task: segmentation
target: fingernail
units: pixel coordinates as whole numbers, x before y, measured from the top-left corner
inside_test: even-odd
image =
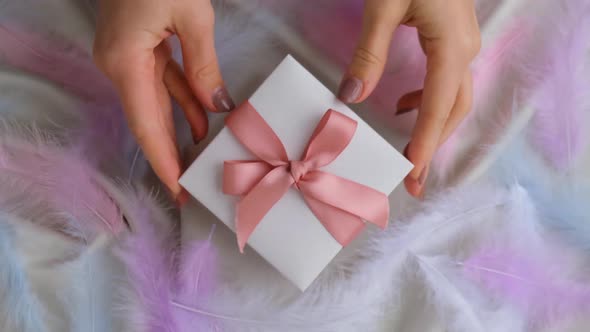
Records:
[[[214,90],[212,98],[215,107],[218,112],[229,112],[235,108],[235,105],[227,90],[223,85]]]
[[[411,112],[412,110],[413,112],[413,108],[400,108],[402,109],[397,109],[395,113],[396,116]]]
[[[428,166],[425,166],[421,172],[419,176],[417,181],[420,186],[423,186],[427,177],[429,168]]]
[[[407,158],[405,159],[409,159],[409,158],[407,154],[409,145],[409,142],[405,147],[403,151],[403,156]]]
[[[341,83],[338,94],[338,98],[342,101],[346,103],[351,103],[356,101],[360,96],[363,88],[363,84],[361,80],[355,77],[348,77]]]
[[[183,189],[180,194],[176,197],[176,205],[180,208],[184,206],[188,201],[190,198],[190,196],[187,191]]]

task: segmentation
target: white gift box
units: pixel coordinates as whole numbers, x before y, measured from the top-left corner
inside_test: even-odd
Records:
[[[336,97],[291,56],[287,56],[250,98],[249,102],[265,120],[281,140],[290,158],[301,156],[317,124],[328,109],[334,109],[357,121],[357,129],[349,145],[333,162],[326,166],[322,170],[362,184],[389,195],[413,167],[403,156]],[[306,289],[342,248],[311,211],[297,190],[291,188],[260,222],[248,240],[250,246],[301,290]],[[180,184],[231,229],[235,231],[235,206],[240,197],[225,195],[222,191],[222,178],[224,161],[256,159],[233,135],[228,129],[224,127],[181,177]]]

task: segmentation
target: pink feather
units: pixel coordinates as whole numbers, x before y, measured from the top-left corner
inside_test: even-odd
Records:
[[[122,218],[117,206],[97,180],[100,176],[94,168],[79,155],[64,147],[48,143],[34,143],[21,139],[0,137],[0,177],[2,181],[0,192],[0,205],[4,211],[12,211],[25,218],[55,229],[68,235],[90,241],[100,232],[117,233],[123,228]],[[43,215],[35,215],[43,210]]]
[[[587,134],[590,129],[590,121],[589,117],[590,107],[589,93],[590,89],[588,50],[590,50],[590,19],[590,5],[587,0],[559,2],[559,7],[552,16],[559,19],[545,24],[554,27],[553,33],[548,35],[548,40],[542,56],[543,61],[540,67],[536,69],[537,90],[532,93],[534,97],[532,104],[536,109],[529,137],[532,143],[552,166],[559,171],[566,171],[571,168],[576,161],[586,149],[590,140]]]
[[[556,254],[539,255],[538,251],[532,252],[509,246],[490,246],[483,247],[466,260],[463,264],[466,275],[471,279],[498,298],[508,302],[528,315],[530,324],[539,324],[552,322],[583,313],[590,313],[590,286],[585,282],[567,279],[568,267],[560,255]]]
[[[514,52],[530,32],[529,26],[522,21],[518,21],[508,26],[493,44],[483,49],[475,60],[473,67],[474,101],[472,112],[468,113],[459,126],[440,147],[437,151],[434,161],[436,165],[436,170],[442,178],[448,178],[457,160],[460,156],[461,143],[466,134],[466,131],[474,126],[476,119],[481,116],[481,105],[489,105],[489,99],[495,83],[505,75],[504,71],[508,66]],[[506,112],[503,110],[508,110],[510,115],[512,110],[512,104],[506,105],[505,99],[500,107],[502,111],[491,114],[495,123],[504,123]],[[490,139],[483,142],[485,144],[493,144],[504,127],[495,126],[491,131],[488,125],[486,134]]]
[[[89,53],[81,47],[58,39],[31,32],[25,27],[15,24],[0,23],[0,59],[7,64],[14,67],[40,76],[63,87],[75,95],[104,104],[111,104],[116,101],[116,94],[107,78],[96,68]]]

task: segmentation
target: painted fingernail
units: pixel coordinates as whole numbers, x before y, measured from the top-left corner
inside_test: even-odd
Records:
[[[187,191],[183,190],[176,198],[176,205],[180,208],[182,207],[189,201],[190,197],[190,196]]]
[[[420,186],[423,186],[427,177],[429,168],[428,166],[425,166],[421,172],[419,176],[417,181]]]
[[[363,84],[361,80],[357,78],[353,77],[348,77],[341,83],[338,94],[338,98],[342,101],[346,103],[351,103],[356,101],[360,96],[363,88]]]
[[[411,112],[412,110],[413,112],[413,108],[398,108],[395,113],[396,116]]]
[[[235,108],[235,104],[229,94],[227,90],[223,85],[214,90],[212,98],[214,106],[218,112],[230,112]]]

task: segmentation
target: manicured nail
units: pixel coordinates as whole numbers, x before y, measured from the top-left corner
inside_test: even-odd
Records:
[[[212,98],[215,107],[218,112],[229,112],[235,108],[235,105],[227,90],[223,85],[214,90]]]
[[[412,108],[400,108],[402,109],[397,109],[395,113],[396,116],[411,112],[411,111],[415,110]]]
[[[186,190],[182,190],[180,194],[176,197],[176,203],[179,208],[183,207],[189,200],[190,198],[190,196]]]
[[[363,88],[363,84],[361,80],[357,78],[353,77],[348,77],[341,83],[338,94],[339,99],[346,103],[351,103],[356,101],[360,97]]]

